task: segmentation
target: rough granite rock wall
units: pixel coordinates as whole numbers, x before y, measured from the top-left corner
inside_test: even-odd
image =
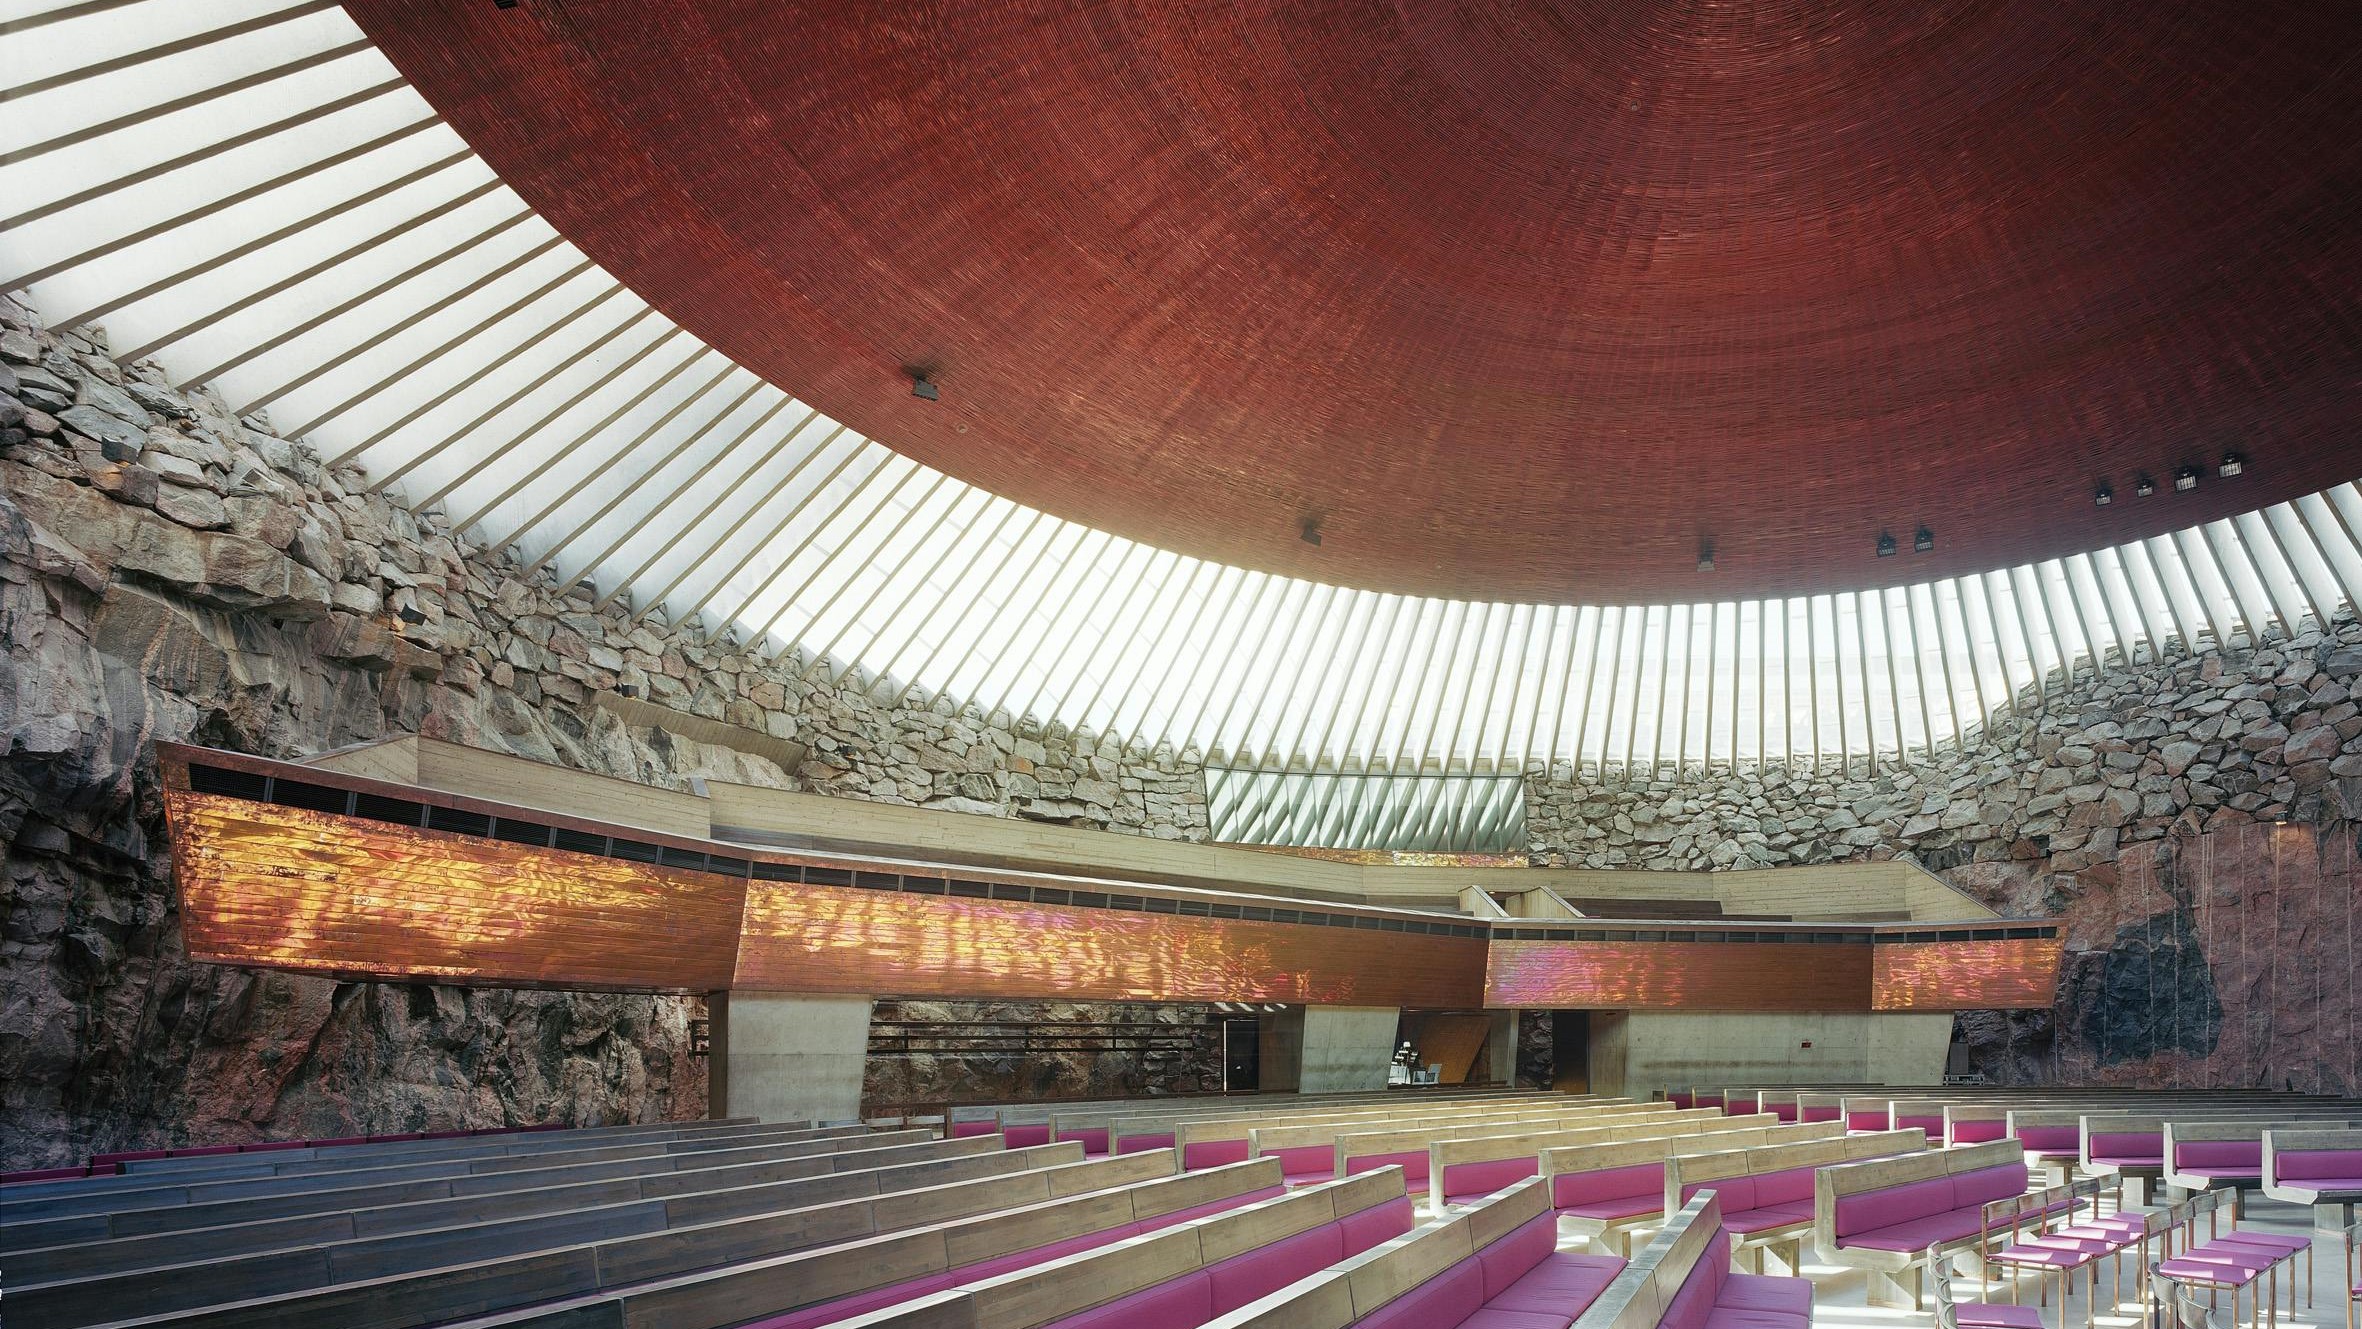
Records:
[[[1974,1068],[1999,1081],[2190,1086],[2253,1085],[2348,1093],[2362,1087],[2362,1026],[2356,1025],[2357,926],[2362,924],[2354,839],[2362,811],[2362,716],[2351,694],[2362,680],[2362,625],[2345,618],[2334,629],[2205,652],[2083,670],[2039,706],[2030,691],[1961,747],[1870,773],[1858,758],[1851,772],[1687,770],[1682,778],[1578,778],[1566,765],[1528,777],[1528,825],[1534,863],[1668,869],[1738,868],[1912,856],[1957,887],[2010,917],[2064,917],[2070,931],[2057,1011],[1962,1016]]]
[[[535,1121],[590,1123],[702,1115],[706,1069],[685,1050],[698,999],[356,983],[192,965],[184,959],[168,879],[149,742],[173,738],[285,758],[408,731],[674,788],[696,775],[1178,838],[1206,835],[1201,775],[1170,752],[1104,752],[1090,737],[942,706],[906,706],[805,680],[797,667],[594,605],[591,594],[522,573],[513,551],[478,549],[432,511],[416,516],[253,419],[236,419],[207,391],[175,392],[155,367],[116,365],[96,331],[44,332],[22,307],[0,300],[0,798],[0,1169],[64,1163],[96,1150]],[[661,704],[808,744],[802,771],[621,721],[589,704],[592,691],[622,684]]]

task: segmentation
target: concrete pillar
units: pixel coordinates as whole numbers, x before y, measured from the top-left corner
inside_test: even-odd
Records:
[[[859,1117],[872,998],[864,996],[830,996],[738,990],[709,997],[711,1040],[709,1075],[709,1112],[716,1117],[753,1115],[767,1121],[850,1121]]]
[[[1385,1088],[1401,1017],[1400,1009],[1391,1007],[1308,1006],[1303,1011],[1298,1091],[1316,1093]]]
[[[1513,1010],[1493,1011],[1488,1041],[1489,1078],[1496,1083],[1515,1086],[1518,1064],[1518,1039],[1520,1012]]]

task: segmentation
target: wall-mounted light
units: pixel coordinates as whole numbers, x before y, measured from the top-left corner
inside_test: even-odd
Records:
[[[2097,486],[2094,492],[2093,501],[2095,506],[2100,507],[2108,506],[2113,502],[2114,494],[2112,488],[2106,481],[2102,481]]]
[[[2192,492],[2198,485],[2201,473],[2196,466],[2183,466],[2174,472],[2174,487],[2177,492]]]
[[[1877,539],[1876,546],[1876,556],[1882,558],[1895,556],[1898,551],[1897,541],[1891,533],[1881,532]]]
[[[2145,473],[2141,473],[2136,478],[2133,491],[2136,496],[2145,498],[2154,494],[2156,490],[2156,486],[2153,480]]]
[[[924,371],[914,371],[912,395],[917,398],[931,402],[939,400],[939,388],[927,375]]]
[[[1918,553],[1924,553],[1932,551],[1935,546],[1935,538],[1930,528],[1923,525],[1916,530],[1914,537],[1914,551]]]
[[[2218,474],[2225,478],[2237,477],[2243,473],[2245,463],[2244,458],[2239,452],[2228,451],[2223,454],[2218,467]]]
[[[1301,522],[1300,537],[1304,543],[1318,547],[1322,544],[1322,537],[1317,516],[1308,516]]]
[[[1714,549],[1711,541],[1702,541],[1700,548],[1697,565],[1698,572],[1712,572],[1716,568]]]

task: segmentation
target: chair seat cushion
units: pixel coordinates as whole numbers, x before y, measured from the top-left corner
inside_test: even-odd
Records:
[[[2095,1257],[2096,1252],[2064,1247],[2020,1243],[1994,1252],[1987,1257],[1989,1261],[2001,1264],[2050,1268],[2078,1268]]]
[[[2215,1256],[2187,1256],[2164,1260],[2153,1267],[2169,1277],[2203,1283],[2244,1285],[2262,1274],[2270,1265],[2270,1260],[2235,1261]]]
[[[1808,1280],[1798,1277],[1752,1275],[1732,1273],[1726,1276],[1725,1284],[1717,1299],[1717,1306],[1804,1315],[1810,1313],[1814,1288]]]
[[[2299,1236],[2240,1230],[2227,1233],[2206,1244],[2210,1247],[2220,1245],[2251,1248],[2263,1251],[2274,1251],[2284,1254],[2294,1254],[2310,1249],[2311,1243],[2309,1239]]]

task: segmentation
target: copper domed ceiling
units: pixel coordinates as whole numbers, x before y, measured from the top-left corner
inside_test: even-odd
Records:
[[[2024,0],[1977,4],[1497,3],[1379,5],[967,4],[785,6],[766,0],[364,0],[347,8],[505,181],[599,263],[697,336],[860,430],[967,481],[1068,518],[1184,553],[1332,582],[1431,595],[1559,601],[1723,597],[1904,583],[2042,558],[2220,518],[2354,477],[2362,310],[2362,6]],[[931,371],[942,401],[914,400],[908,369]],[[2226,449],[2253,463],[2236,481],[2214,472]],[[2198,490],[2176,496],[2169,475],[2202,465]]]

